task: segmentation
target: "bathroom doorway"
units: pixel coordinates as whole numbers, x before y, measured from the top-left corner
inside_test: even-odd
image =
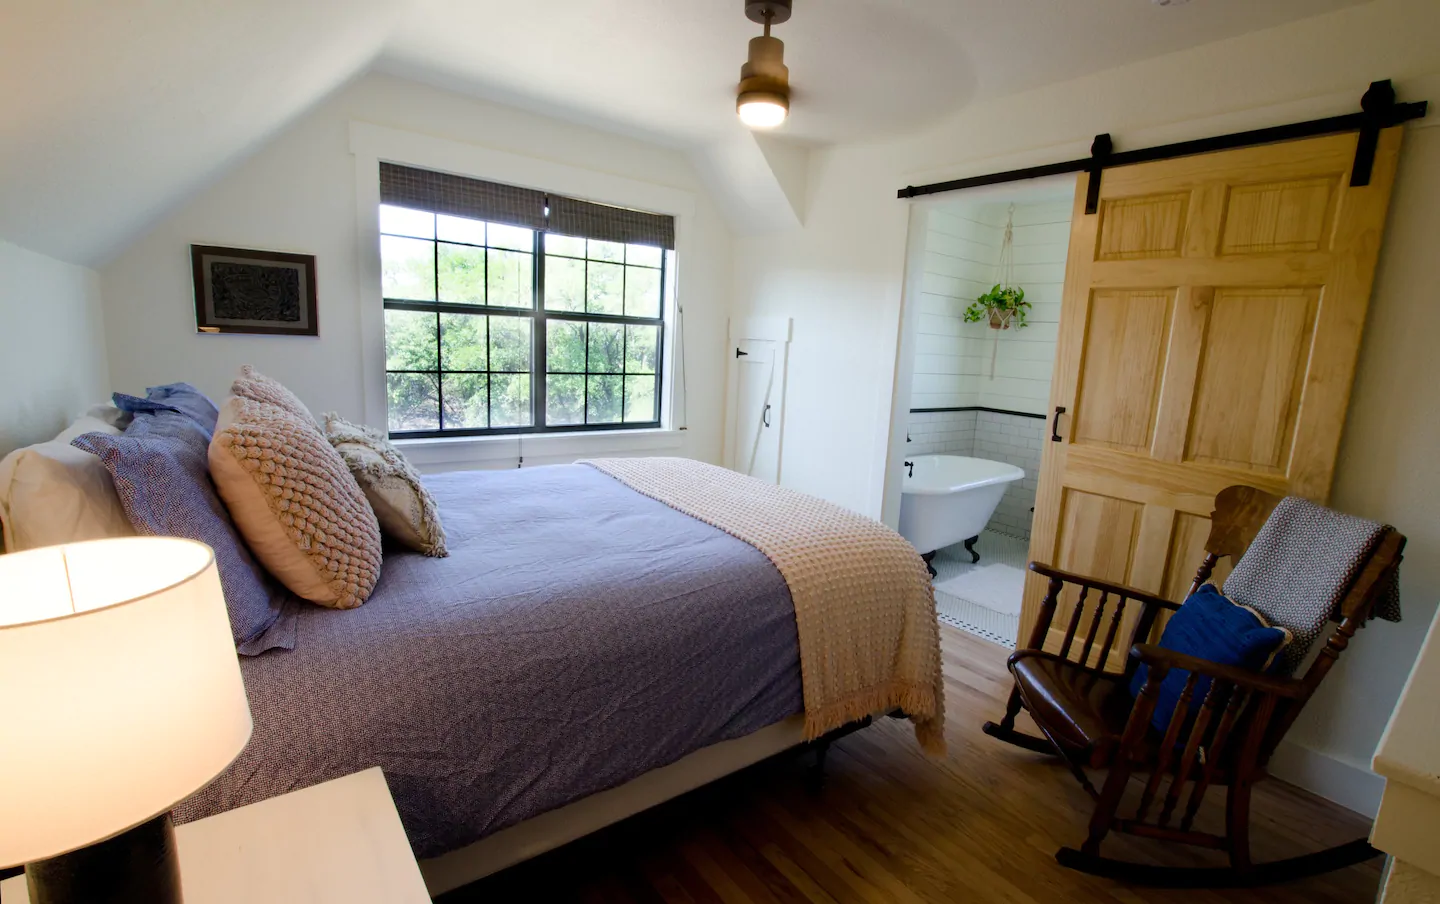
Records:
[[[902,463],[898,486],[900,529],[928,559],[935,576],[937,612],[942,621],[1005,646],[1015,646],[1043,443],[1048,439],[1048,409],[1075,192],[1073,175],[959,192],[918,204],[912,217],[905,312],[897,368],[897,412],[892,420],[891,461]]]

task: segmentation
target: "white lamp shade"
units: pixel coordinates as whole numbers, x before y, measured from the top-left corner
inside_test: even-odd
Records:
[[[140,537],[79,543],[0,556],[0,826],[0,867],[57,856],[118,834],[168,810],[222,772],[248,743],[252,724],[213,553],[203,544],[174,538]]]

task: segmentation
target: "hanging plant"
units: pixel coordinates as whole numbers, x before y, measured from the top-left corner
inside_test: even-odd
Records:
[[[965,311],[964,318],[966,322],[977,323],[988,319],[991,329],[1008,329],[1012,324],[1018,328],[1023,328],[1027,325],[1026,315],[1032,304],[1026,301],[1023,288],[996,283],[990,291],[978,297]]]
[[[1022,288],[1012,285],[1014,265],[1013,256],[1013,227],[1014,205],[1010,204],[999,256],[998,268],[1001,279],[990,291],[979,296],[966,310],[964,316],[965,321],[973,323],[988,320],[990,327],[996,330],[1009,329],[1012,324],[1018,329],[1027,326],[1026,317],[1031,304],[1025,300],[1025,293]],[[992,379],[993,373],[995,349],[992,349]]]

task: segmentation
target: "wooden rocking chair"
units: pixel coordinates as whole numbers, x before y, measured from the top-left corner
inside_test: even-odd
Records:
[[[1239,887],[1284,881],[1343,868],[1380,854],[1363,839],[1303,856],[1258,865],[1251,861],[1249,834],[1251,788],[1265,776],[1268,759],[1305,704],[1366,620],[1401,560],[1405,537],[1389,530],[1363,564],[1341,601],[1338,627],[1302,678],[1275,677],[1179,654],[1146,643],[1162,612],[1179,609],[1179,604],[1145,592],[1031,562],[1030,569],[1050,580],[1027,648],[1017,650],[1008,661],[1016,682],[1002,721],[985,723],[984,732],[1026,749],[1061,756],[1096,803],[1081,849],[1063,848],[1055,856],[1066,867],[1139,884],[1166,887]],[[1252,487],[1233,486],[1218,493],[1205,555],[1190,592],[1208,580],[1221,557],[1238,561],[1281,499]],[[1162,867],[1101,857],[1100,844],[1111,831],[1224,851],[1229,855],[1229,867]],[[1150,725],[1161,681],[1177,667],[1190,673],[1164,736]],[[1202,802],[1211,786],[1227,786],[1226,833],[1220,836],[1192,829]],[[1078,587],[1078,596],[1056,653],[1044,650],[1065,585]],[[1148,776],[1133,815],[1123,818],[1118,813],[1131,775]],[[1028,710],[1045,738],[1018,733],[1014,723],[1021,708]],[[1132,675],[1143,662],[1149,667],[1147,682],[1136,699],[1128,691]],[[1141,606],[1132,630],[1121,637],[1127,603]],[[1203,700],[1191,699],[1199,676],[1214,679]],[[1100,791],[1088,779],[1086,769],[1109,769]],[[1134,640],[1122,672],[1111,662]],[[1148,820],[1166,777],[1170,782],[1154,818]],[[1186,784],[1192,786],[1176,825],[1172,825]]]

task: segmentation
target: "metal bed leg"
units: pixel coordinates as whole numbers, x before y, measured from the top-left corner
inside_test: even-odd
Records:
[[[818,793],[823,789],[826,777],[825,768],[826,759],[832,742],[827,738],[823,738],[817,741],[814,750],[814,761],[808,772],[808,783],[811,793]]]

